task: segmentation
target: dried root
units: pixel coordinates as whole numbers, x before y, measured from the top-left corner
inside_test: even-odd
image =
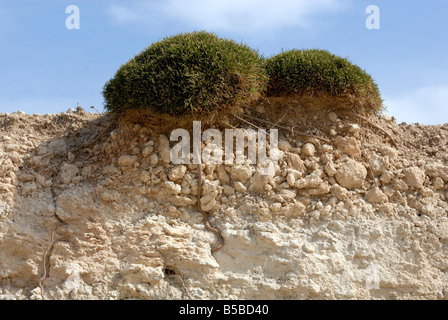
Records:
[[[52,228],[51,237],[51,239],[49,244],[47,247],[43,256],[43,275],[39,280],[39,284],[42,300],[45,300],[44,294],[44,290],[42,284],[42,283],[45,279],[47,275],[47,271],[46,262],[48,258],[48,253],[49,255],[50,250],[54,243],[54,236],[55,228]]]

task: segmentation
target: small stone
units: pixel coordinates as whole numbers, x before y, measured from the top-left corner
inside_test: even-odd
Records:
[[[174,181],[183,179],[185,175],[187,168],[183,165],[177,165],[179,166],[175,166],[168,175],[169,180]]]
[[[253,171],[252,173],[252,169],[250,166],[236,165],[230,168],[230,175],[233,181],[234,180],[239,181],[243,183],[245,183],[252,177]]]
[[[300,172],[296,170],[290,169],[289,171],[288,169],[287,181],[290,187],[293,187],[295,184],[296,180],[302,178],[303,175],[302,172]]]
[[[334,184],[331,188],[330,190],[339,200],[344,201],[348,199],[349,195],[349,194],[348,190],[344,188],[337,184]]]
[[[310,157],[314,156],[314,155],[316,151],[315,146],[311,143],[307,143],[303,146],[302,151],[302,152],[305,156]]]
[[[420,195],[423,197],[429,197],[433,196],[433,192],[430,188],[424,187],[422,187],[419,191]]]
[[[255,109],[256,112],[261,114],[265,113],[265,109],[263,105],[257,105]]]
[[[342,152],[352,157],[359,157],[361,154],[361,150],[360,146],[358,142],[355,138],[351,137],[345,138],[338,136],[335,140],[336,147]]]
[[[403,170],[403,174],[405,175],[404,180],[405,182],[409,187],[422,188],[426,176],[424,172],[420,169],[417,167],[412,167]]]
[[[287,201],[291,201],[295,198],[297,194],[295,190],[287,189],[283,189],[280,193],[280,195],[283,199]]]
[[[163,163],[167,164],[170,163],[171,159],[171,154],[170,143],[168,139],[165,135],[160,135],[157,141],[157,149],[160,157]]]
[[[67,184],[73,181],[71,180],[76,177],[79,173],[79,170],[77,166],[73,164],[71,164],[65,163],[61,168],[59,173],[61,180],[62,183]]]
[[[393,173],[389,171],[386,171],[381,175],[380,180],[383,184],[389,184],[392,180],[394,177]]]
[[[146,157],[150,156],[153,152],[154,150],[153,146],[145,146],[145,147],[142,152],[142,156]]]
[[[444,188],[444,183],[443,179],[442,179],[439,177],[437,177],[434,182],[434,189],[436,190],[440,190]]]
[[[448,166],[443,165],[438,163],[430,163],[432,164],[428,164],[425,166],[425,170],[428,175],[429,176],[434,178],[439,177],[445,181],[446,182],[448,182]]]
[[[67,158],[69,162],[73,162],[75,159],[75,155],[72,153],[70,152],[67,154]]]
[[[382,192],[380,188],[376,187],[367,192],[366,195],[366,200],[371,203],[384,203],[388,201],[388,197]]]
[[[181,192],[182,188],[179,184],[175,184],[174,182],[170,181],[165,181],[164,186],[166,190],[167,190],[169,194],[177,195],[178,194]]]
[[[328,117],[330,121],[335,122],[337,122],[339,119],[336,113],[334,112],[330,112],[329,114],[328,112]]]
[[[105,202],[113,202],[118,201],[120,197],[119,193],[110,191],[105,191],[100,195],[100,199]]]
[[[218,176],[218,178],[221,182],[223,184],[229,184],[230,180],[230,179],[226,171],[225,170],[224,165],[221,164],[216,166],[216,172]]]
[[[310,174],[305,177],[300,179],[295,182],[294,187],[298,189],[302,189],[315,188],[319,187],[323,182],[322,178],[323,172],[319,170],[315,170]]]
[[[157,155],[158,154],[152,153],[150,156],[149,160],[150,164],[152,167],[156,167],[158,165],[159,159]]]
[[[123,155],[118,160],[118,162],[119,166],[124,167],[133,167],[136,162],[137,162],[138,158],[137,156]]]
[[[235,193],[235,189],[232,187],[228,185],[224,185],[223,188],[223,194],[227,196],[233,195]]]
[[[286,159],[287,159],[288,166],[292,169],[297,171],[300,172],[304,173],[306,170],[304,162],[300,157],[299,155],[292,153],[287,153]]]
[[[140,181],[146,184],[147,183],[151,181],[151,174],[147,171],[143,171],[140,175],[139,177]]]
[[[315,247],[310,243],[305,243],[303,246],[303,250],[307,253],[314,253],[315,251]]]
[[[337,172],[337,169],[335,167],[333,162],[332,161],[328,161],[325,166],[325,171],[328,176],[331,177],[335,176]]]
[[[241,182],[237,181],[234,184],[235,190],[239,192],[244,193],[248,190],[247,189]]]
[[[396,179],[392,182],[392,186],[397,190],[403,192],[408,190],[409,188],[407,184],[401,179]]]
[[[315,283],[311,280],[309,281],[309,285],[308,287],[311,295],[315,295],[313,296],[319,295],[319,294],[321,290],[320,286]]]
[[[326,180],[325,182],[321,184],[318,188],[308,190],[308,193],[312,196],[319,196],[324,195],[329,193],[331,189],[330,185]]]
[[[278,149],[283,151],[287,151],[287,152],[291,150],[292,148],[291,144],[288,141],[284,140],[280,140],[278,143]]]
[[[356,133],[360,131],[361,130],[358,124],[351,124],[348,128],[348,132],[351,133]]]

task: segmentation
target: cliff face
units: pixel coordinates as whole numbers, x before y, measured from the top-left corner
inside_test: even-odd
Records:
[[[210,223],[221,230],[225,242],[222,249],[212,254],[211,249],[217,242],[215,235],[206,229],[196,204],[198,170],[196,165],[172,165],[169,160],[170,145],[167,137],[153,134],[149,129],[137,125],[111,126],[96,141],[92,140],[108,126],[110,120],[104,116],[79,111],[52,115],[0,114],[0,299],[41,299],[40,279],[43,295],[48,299],[392,299],[448,299],[448,126],[399,125],[387,117],[370,120],[388,132],[396,143],[364,121],[333,113],[322,119],[329,127],[328,143],[280,130],[280,159],[273,176],[261,176],[254,165],[205,165],[201,204],[210,217]]]

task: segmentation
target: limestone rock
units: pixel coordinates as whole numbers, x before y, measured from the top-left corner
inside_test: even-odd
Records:
[[[337,171],[333,162],[334,161],[328,161],[325,166],[325,173],[330,177],[332,177],[336,175]]]
[[[448,182],[448,166],[440,164],[441,163],[430,163],[425,166],[425,170],[428,176],[435,178],[439,177],[440,178],[444,180],[446,182]]]
[[[79,174],[79,168],[75,165],[66,163],[61,167],[59,175],[62,183],[67,184],[69,184],[72,180],[74,178]]]
[[[167,192],[170,194],[176,195],[180,193],[182,189],[180,185],[175,183],[171,181],[165,181],[164,186]]]
[[[315,146],[311,143],[307,143],[303,146],[302,151],[302,152],[305,156],[310,157],[314,156],[316,150]]]
[[[339,119],[335,112],[330,112],[329,114],[328,112],[328,117],[330,121],[335,122],[337,122]]]
[[[168,175],[168,178],[172,181],[182,180],[184,178],[187,168],[183,165],[177,165],[172,169]]]
[[[319,170],[315,170],[309,175],[296,181],[294,185],[295,188],[300,189],[318,188],[323,182],[322,178],[323,172]]]
[[[230,175],[232,180],[241,181],[239,182],[245,183],[252,177],[253,173],[252,169],[250,166],[240,165],[235,165],[231,167],[230,171]]]
[[[167,164],[171,162],[171,151],[169,139],[164,135],[160,135],[157,141],[157,150],[160,157],[163,163]]]
[[[356,139],[352,137],[344,138],[340,136],[338,136],[335,140],[336,147],[342,152],[352,157],[359,157],[361,154],[361,149],[359,143]]]
[[[217,165],[216,170],[217,176],[218,174],[218,179],[224,184],[229,184],[230,180],[230,179],[225,169],[224,165],[220,164],[221,165]]]
[[[240,181],[235,181],[234,186],[235,190],[239,192],[244,193],[248,190],[247,189]]]
[[[348,199],[349,195],[349,193],[347,189],[340,186],[341,185],[335,184],[331,187],[330,191],[339,199],[339,200],[344,201]]]
[[[444,188],[444,182],[442,178],[438,177],[437,177],[434,182],[434,189],[436,190],[440,190]]]
[[[126,155],[122,155],[118,160],[118,165],[121,167],[133,167],[136,162],[137,162],[138,158],[137,156]]]
[[[279,139],[278,145],[278,149],[284,151],[290,151],[292,148],[291,144],[286,140],[281,139],[280,141]]]
[[[273,177],[268,175],[263,175],[257,170],[254,175],[250,178],[250,190],[255,192],[262,193],[272,180]]]
[[[353,189],[362,187],[363,184],[367,176],[367,171],[365,167],[360,163],[356,161],[352,160],[348,160],[347,162],[343,163],[336,173],[335,177],[337,181],[341,186],[350,190]]]
[[[404,180],[409,187],[422,188],[426,177],[425,172],[423,172],[420,168],[416,167],[412,167],[403,170],[404,178]]]
[[[331,189],[331,188],[330,184],[326,181],[321,184],[320,184],[318,188],[308,190],[308,193],[313,196],[321,196],[329,193]]]
[[[152,153],[150,156],[149,160],[150,164],[152,167],[156,167],[158,165],[159,159],[157,155],[158,154]]]
[[[304,173],[306,170],[305,164],[304,163],[302,159],[301,159],[299,155],[292,153],[286,153],[286,159],[289,167],[294,170]]]
[[[291,170],[288,170],[287,179],[287,183],[288,181],[289,186],[293,187],[298,179],[302,178],[303,175],[302,172],[293,169],[289,169]]]
[[[385,203],[388,201],[388,197],[382,192],[380,188],[376,187],[366,193],[366,200],[370,202],[371,203]]]

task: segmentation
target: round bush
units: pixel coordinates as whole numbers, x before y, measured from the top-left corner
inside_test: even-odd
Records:
[[[268,96],[287,96],[301,94],[317,94],[324,92],[334,96],[342,97],[347,96],[353,96],[376,111],[382,109],[382,101],[378,87],[370,75],[363,70],[346,59],[333,54],[325,50],[311,49],[309,50],[292,50],[281,53],[268,59],[266,67],[270,80],[268,86]]]
[[[153,44],[125,64],[121,66],[113,78],[106,83],[103,90],[103,95],[105,99],[105,106],[108,111],[120,113],[130,109],[144,109],[170,115],[205,114],[215,111],[228,111],[258,99],[265,89],[268,81],[264,66],[265,60],[254,50],[243,44],[239,44],[231,40],[222,39],[212,33],[202,32],[192,32],[173,36]]]

